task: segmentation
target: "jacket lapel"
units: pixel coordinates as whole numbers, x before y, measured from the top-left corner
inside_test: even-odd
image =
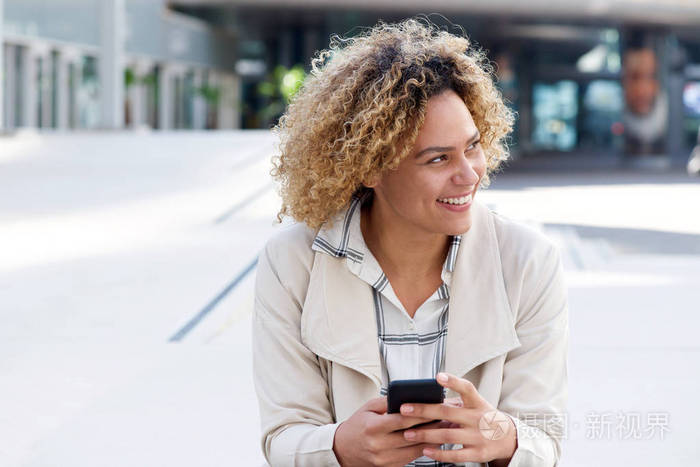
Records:
[[[463,235],[451,281],[449,318],[444,367],[445,371],[460,376],[486,361],[520,346],[507,297],[495,229],[492,216],[486,207],[475,201],[472,207],[473,222],[468,232]],[[344,258],[334,258],[326,254],[316,252],[301,321],[302,342],[317,355],[346,366],[368,377],[379,388],[381,384],[381,365],[377,337],[377,328],[370,286],[349,271]]]
[[[377,328],[371,287],[348,270],[345,258],[334,258],[326,254],[317,252],[312,270],[301,322],[302,342],[319,356],[346,366],[365,375],[374,382],[378,389],[381,385],[381,366],[377,335]]]
[[[472,207],[472,226],[462,237],[451,282],[449,316],[444,371],[461,377],[477,366],[486,361],[520,346],[515,327],[514,317],[511,311],[506,292],[500,255],[493,218],[487,207],[475,201]]]

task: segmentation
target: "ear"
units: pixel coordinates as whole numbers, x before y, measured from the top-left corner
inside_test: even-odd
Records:
[[[363,185],[368,188],[375,188],[378,184],[379,186],[380,178],[378,175],[373,176],[375,177],[370,177],[369,179],[362,182]]]

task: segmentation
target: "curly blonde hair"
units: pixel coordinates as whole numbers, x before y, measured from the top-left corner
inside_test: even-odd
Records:
[[[279,192],[283,201],[277,220],[286,214],[316,230],[345,207],[352,196],[368,182],[397,167],[411,151],[425,117],[426,104],[429,98],[449,89],[454,90],[465,102],[481,135],[481,143],[487,160],[487,171],[480,184],[485,188],[490,182],[489,177],[509,155],[504,139],[512,129],[514,114],[505,104],[491,77],[493,70],[483,50],[471,48],[469,39],[440,29],[428,21],[411,18],[396,24],[379,23],[356,37],[347,39],[332,35],[329,49],[321,51],[312,61],[312,71],[272,131],[279,136],[278,154],[274,156],[271,174],[280,184]]]

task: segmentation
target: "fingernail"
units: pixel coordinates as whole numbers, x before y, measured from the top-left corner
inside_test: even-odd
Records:
[[[403,405],[402,408],[403,413],[412,413],[414,409],[412,405]]]
[[[438,373],[437,378],[438,381],[443,382],[447,382],[448,380],[448,376],[444,373]]]
[[[415,431],[405,431],[404,434],[407,439],[412,439],[414,438],[416,434]]]
[[[433,455],[435,452],[435,450],[431,448],[425,448],[423,451],[424,455],[429,456]]]

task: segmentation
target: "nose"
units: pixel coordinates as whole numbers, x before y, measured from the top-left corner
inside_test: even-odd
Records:
[[[474,186],[480,181],[480,174],[484,169],[480,166],[484,163],[483,158],[471,159],[465,156],[459,158],[451,180],[457,185],[469,185]]]

